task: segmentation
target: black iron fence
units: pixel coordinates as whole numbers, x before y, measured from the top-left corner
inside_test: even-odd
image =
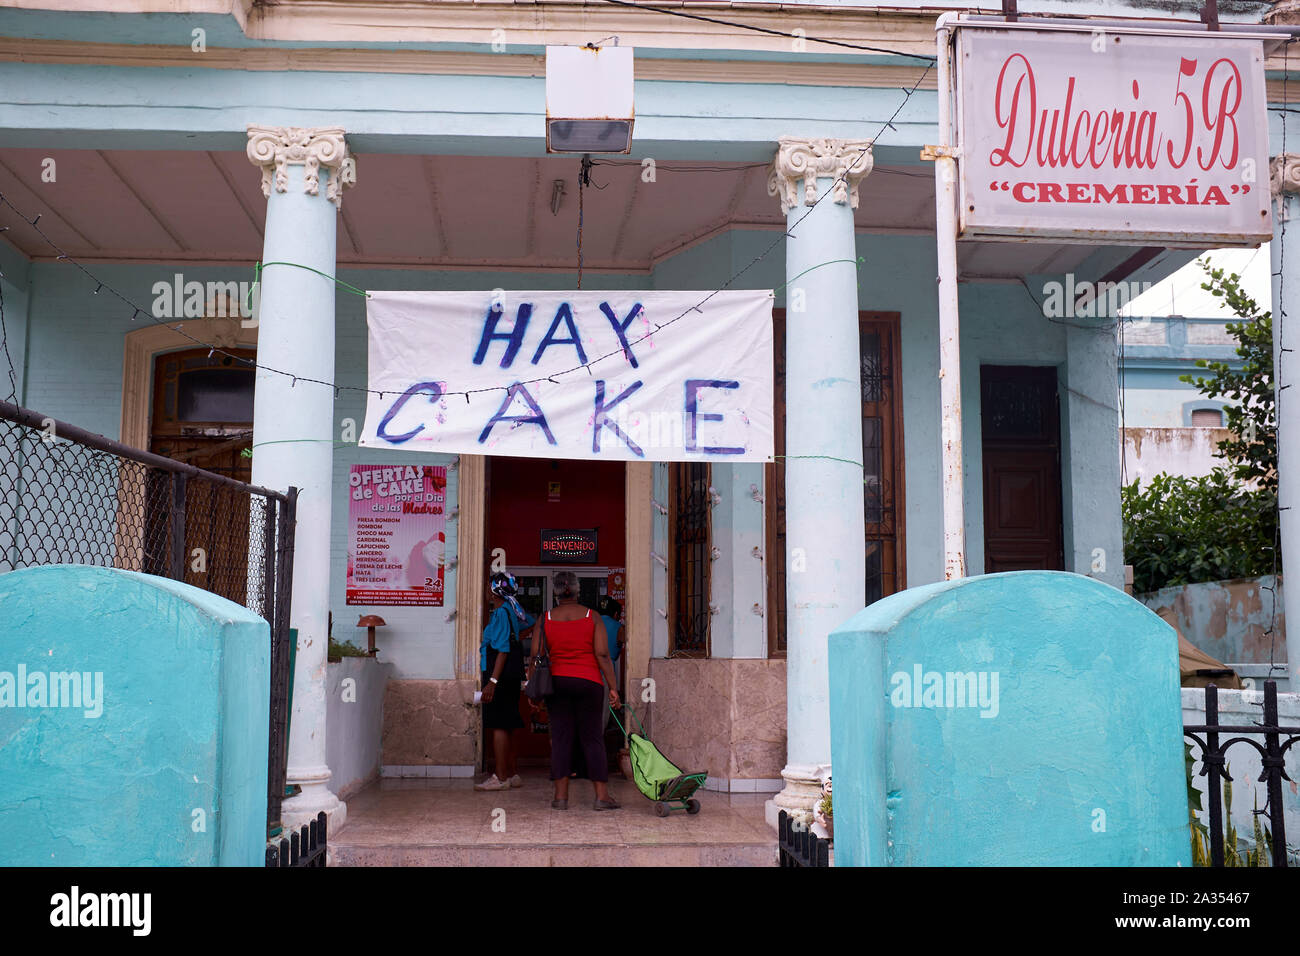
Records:
[[[325,867],[327,863],[327,815],[321,811],[315,820],[301,827],[300,832],[292,832],[288,839],[281,838],[277,844],[268,845],[266,852],[266,868],[293,867]]]
[[[809,827],[791,817],[785,810],[780,810],[778,821],[778,851],[780,867],[829,867],[829,853],[831,841],[817,836]]]
[[[1232,779],[1228,773],[1226,753],[1235,744],[1246,744],[1258,751],[1263,766],[1258,780],[1266,785],[1266,806],[1255,813],[1268,818],[1267,830],[1263,825],[1253,828],[1262,838],[1263,846],[1256,845],[1256,853],[1268,852],[1273,866],[1288,867],[1288,853],[1285,828],[1282,780],[1290,781],[1284,766],[1285,754],[1300,737],[1300,727],[1283,727],[1279,725],[1276,683],[1266,679],[1264,686],[1262,724],[1224,725],[1218,722],[1218,688],[1212,684],[1205,688],[1205,724],[1184,726],[1185,737],[1200,747],[1202,765],[1201,776],[1206,776],[1209,862],[1214,867],[1225,866],[1225,827],[1222,783]],[[1229,850],[1236,856],[1235,845]],[[1233,735],[1222,740],[1221,735]]]
[[[88,564],[144,572],[188,583],[243,605],[269,621],[271,637],[271,671],[268,776],[268,833],[277,828],[285,787],[289,704],[289,623],[296,489],[281,494],[168,458],[141,451],[5,401],[0,401],[0,572],[46,564]]]

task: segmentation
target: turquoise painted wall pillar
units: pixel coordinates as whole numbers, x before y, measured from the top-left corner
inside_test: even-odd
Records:
[[[1300,154],[1286,154],[1272,158],[1271,183],[1274,200],[1275,237],[1270,244],[1273,303],[1272,307],[1275,374],[1278,469],[1278,485],[1281,555],[1283,568],[1300,569],[1300,415],[1297,408],[1300,403],[1300,338],[1296,331],[1300,324]],[[1287,665],[1290,689],[1300,689],[1300,586],[1281,589],[1288,623],[1286,634]],[[1287,243],[1281,235],[1289,223],[1291,234]]]
[[[287,827],[295,827],[326,811],[331,831],[344,823],[346,808],[329,788],[330,771],[326,761],[326,674],[334,420],[334,391],[331,385],[335,377],[335,282],[337,212],[344,186],[355,181],[355,163],[348,155],[342,128],[288,128],[249,126],[247,155],[261,170],[268,203],[262,262],[304,265],[318,272],[287,265],[265,265],[257,310],[259,367],[256,378],[252,482],[278,490],[299,487],[290,626],[298,629],[287,781],[301,786],[301,792],[284,803],[282,818]]]
[[[0,796],[0,866],[264,866],[266,841],[270,650],[268,623],[250,610],[214,594],[180,582],[134,572],[94,566],[46,565],[0,574]]]
[[[766,806],[769,822],[774,823],[779,808],[807,812],[819,796],[820,783],[831,762],[827,680],[826,636],[856,613],[865,603],[864,515],[856,252],[853,213],[858,203],[858,185],[873,166],[869,141],[782,138],[769,179],[768,193],[779,196],[787,219],[786,262],[786,456],[787,612],[787,765],[782,772],[786,787]]]
[[[1116,390],[1117,358],[1113,333],[1089,328],[1065,328],[1067,362],[1060,372],[1062,447],[1063,532],[1065,536],[1064,569],[1088,575],[1123,590],[1124,559],[1122,517],[1115,490],[1121,483],[1120,430],[1115,426],[1119,415]]]
[[[1176,633],[1137,600],[1094,578],[1052,570],[986,574],[907,589],[866,607],[828,637],[833,768],[836,866],[1187,866],[1191,864]]]

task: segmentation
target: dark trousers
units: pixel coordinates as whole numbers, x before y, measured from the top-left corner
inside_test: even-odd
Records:
[[[551,741],[551,780],[567,779],[573,771],[575,746],[580,749],[585,758],[587,779],[597,782],[606,782],[609,778],[602,731],[602,719],[605,691],[602,685],[586,679],[556,676],[553,680],[555,692],[547,698]]]

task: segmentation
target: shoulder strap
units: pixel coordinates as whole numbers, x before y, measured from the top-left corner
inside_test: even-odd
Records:
[[[545,622],[550,618],[550,612],[548,611],[538,620],[537,625],[540,631],[538,644],[534,651],[534,658],[547,656]]]

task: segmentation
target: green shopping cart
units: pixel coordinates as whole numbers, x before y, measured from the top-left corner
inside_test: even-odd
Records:
[[[659,751],[646,735],[642,724],[632,708],[628,707],[641,733],[628,733],[611,707],[611,713],[620,730],[628,739],[628,749],[635,784],[642,794],[654,803],[656,814],[666,818],[673,809],[684,809],[691,815],[697,814],[701,807],[699,800],[692,797],[693,793],[702,786],[707,778],[707,772],[685,773]]]

